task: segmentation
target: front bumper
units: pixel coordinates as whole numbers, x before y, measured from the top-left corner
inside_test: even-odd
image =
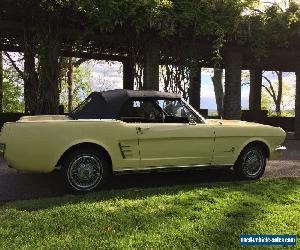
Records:
[[[276,160],[281,158],[283,154],[287,149],[285,146],[279,146],[277,147],[272,151],[270,156],[270,160]]]

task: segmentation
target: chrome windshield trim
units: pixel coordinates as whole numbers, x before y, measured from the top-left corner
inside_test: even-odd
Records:
[[[203,124],[207,124],[207,122],[205,118],[195,109],[186,101],[182,98],[181,99],[181,100],[184,104],[188,106],[188,108],[190,108],[193,112],[194,114],[195,112],[196,116],[198,116],[203,123]]]

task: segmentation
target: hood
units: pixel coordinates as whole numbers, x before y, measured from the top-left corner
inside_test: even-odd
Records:
[[[26,122],[43,121],[57,121],[70,120],[72,119],[68,116],[64,115],[40,115],[38,116],[24,116],[20,118],[18,122]]]
[[[232,120],[214,119],[207,119],[208,124],[216,125],[233,126],[269,126],[267,125],[259,124],[259,123],[243,121],[239,120]]]

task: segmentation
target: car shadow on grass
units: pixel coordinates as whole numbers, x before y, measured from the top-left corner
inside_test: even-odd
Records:
[[[216,182],[205,182],[191,183],[157,186],[150,186],[142,188],[136,186],[124,189],[117,190],[108,188],[99,192],[93,192],[82,195],[66,194],[61,197],[52,197],[49,199],[36,199],[25,201],[21,200],[6,204],[2,204],[2,206],[12,207],[19,211],[35,211],[48,209],[70,205],[75,205],[83,202],[86,204],[98,202],[103,202],[107,201],[116,202],[120,200],[144,200],[156,196],[175,196],[178,194],[188,193],[191,191],[202,190],[199,194],[204,199],[210,202],[216,202],[216,198],[226,199],[226,195],[236,197],[235,204],[227,204],[232,208],[228,210],[230,213],[224,215],[224,228],[221,228],[219,224],[216,229],[217,231],[224,230],[229,230],[228,225],[232,223],[240,223],[241,228],[248,223],[249,217],[255,217],[257,212],[263,212],[265,208],[260,205],[264,204],[277,203],[281,205],[295,202],[292,197],[288,196],[300,185],[300,178],[277,178],[275,179],[265,179],[254,181]],[[198,198],[192,195],[189,201],[184,199],[185,204],[195,204]],[[210,193],[210,197],[203,195],[202,191]]]
[[[133,188],[131,187],[140,188],[157,187],[170,186],[190,184],[196,184],[210,182],[225,182],[236,181],[237,178],[232,169],[226,168],[221,168],[221,169],[191,170],[178,171],[170,172],[162,172],[140,173],[134,173],[123,175],[117,175],[113,177],[110,183],[107,188],[110,189],[114,189]]]
[[[117,175],[113,176],[109,183],[104,188],[104,190],[117,190],[131,188],[140,188],[163,187],[181,185],[188,185],[215,182],[229,182],[237,180],[234,173],[231,169],[225,168],[223,169],[191,170],[168,172],[136,173],[121,175]],[[56,171],[49,174],[36,174],[14,173],[4,175],[0,175],[0,202],[4,203],[8,201],[33,199],[34,198],[41,198],[61,196],[71,194],[65,187],[60,176],[60,171]]]

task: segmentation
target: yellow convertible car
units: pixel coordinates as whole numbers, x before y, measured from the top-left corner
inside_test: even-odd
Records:
[[[285,148],[281,145],[285,139],[286,133],[280,128],[240,121],[224,120],[206,120],[177,94],[166,93],[153,91],[112,90],[104,92],[94,92],[68,116],[26,116],[13,123],[6,123],[2,129],[0,137],[0,151],[6,160],[9,166],[20,171],[33,172],[50,172],[56,169],[60,170],[67,186],[73,190],[80,191],[89,191],[103,186],[112,174],[134,171],[171,170],[195,167],[211,167],[224,166],[233,167],[239,177],[246,179],[258,179],[264,172],[267,159],[277,159]]]

